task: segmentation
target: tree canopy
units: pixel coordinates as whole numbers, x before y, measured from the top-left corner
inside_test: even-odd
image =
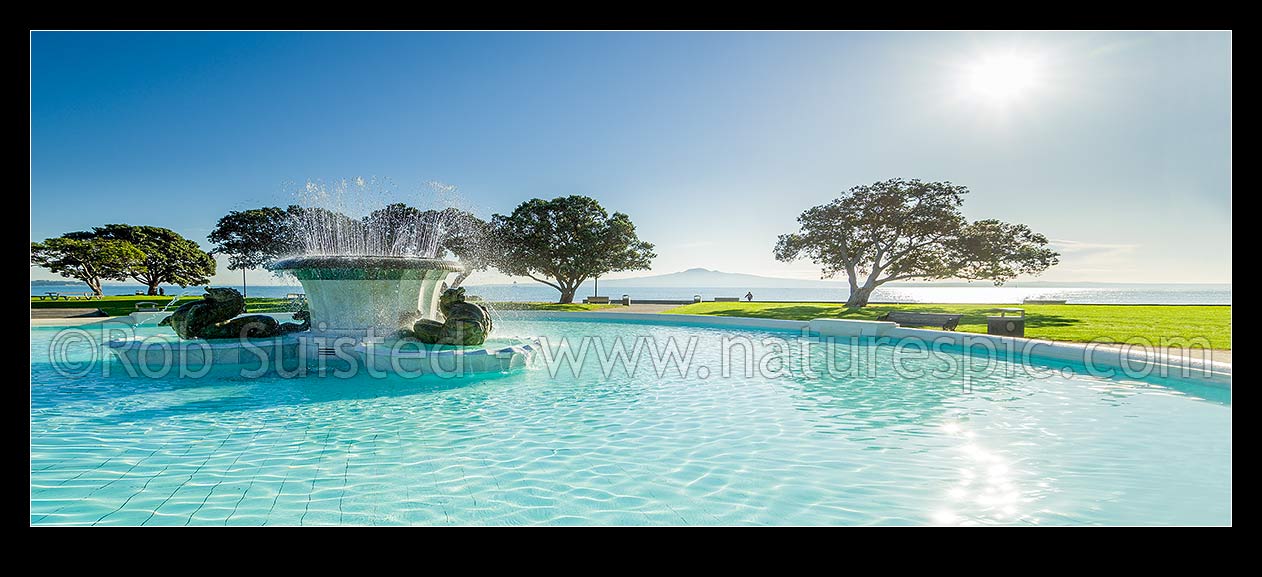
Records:
[[[823,277],[846,276],[851,288],[847,306],[866,306],[873,289],[887,282],[912,279],[946,279],[989,280],[998,285],[1022,274],[1037,274],[1058,263],[1058,254],[1047,247],[1048,239],[1025,226],[986,219],[969,223],[960,210],[967,188],[946,182],[893,179],[865,186],[856,186],[832,202],[807,209],[799,217],[800,231],[780,236],[774,252],[776,259],[787,262],[806,257],[821,266]]]
[[[594,199],[584,196],[571,195],[550,200],[533,199],[520,204],[510,215],[494,215],[490,224],[496,253],[493,257],[494,266],[507,274],[527,277],[560,290],[560,303],[571,303],[578,287],[588,278],[619,271],[648,269],[655,255],[652,244],[639,239],[628,215],[616,212],[611,215]]]
[[[364,239],[364,252],[373,254],[414,255],[437,253],[435,245],[437,241],[434,228],[427,219],[432,218],[431,211],[423,211],[403,203],[393,203],[372,212],[364,218],[359,233]]]
[[[102,295],[101,280],[123,280],[129,276],[130,272],[141,265],[145,255],[134,245],[127,241],[96,238],[73,238],[62,236],[31,244],[31,263],[48,269],[53,273],[85,282],[97,296]]]
[[[124,241],[130,243],[144,255],[141,262],[129,269],[127,276],[147,286],[149,295],[157,295],[159,284],[174,284],[183,287],[206,284],[216,271],[216,264],[212,256],[205,252],[194,242],[169,229],[158,227],[121,224],[108,224],[101,227],[94,227],[91,231],[68,233],[66,237],[82,240],[98,239]]]
[[[467,211],[451,208],[442,210],[440,218],[444,225],[439,243],[442,249],[449,251],[465,268],[450,281],[451,288],[459,287],[463,281],[475,272],[487,269],[492,263],[497,251],[489,223]]]
[[[295,250],[294,228],[291,223],[296,206],[292,206],[287,209],[276,207],[266,207],[241,211],[232,211],[220,219],[208,237],[209,241],[216,244],[212,252],[229,256],[228,269],[235,270],[259,268]]]

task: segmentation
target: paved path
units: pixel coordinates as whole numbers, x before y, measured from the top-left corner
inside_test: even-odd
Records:
[[[108,316],[98,308],[31,308],[31,319],[59,319],[82,318],[93,318],[97,319]]]
[[[130,325],[130,317],[88,317],[66,318],[32,318],[29,325],[33,327],[50,326],[65,327],[91,325],[96,324],[124,322]]]

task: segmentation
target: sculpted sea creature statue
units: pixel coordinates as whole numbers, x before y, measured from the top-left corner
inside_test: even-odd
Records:
[[[465,345],[482,345],[493,328],[489,311],[485,306],[465,301],[465,288],[446,289],[440,296],[438,308],[444,319],[443,323],[428,319],[422,319],[413,324],[413,334],[416,339],[428,344]]]
[[[310,316],[305,310],[294,314],[294,319],[301,319],[302,323],[280,323],[273,317],[266,315],[237,316],[245,312],[245,301],[241,294],[233,288],[208,288],[200,301],[194,301],[181,306],[170,316],[162,320],[159,324],[172,327],[182,339],[266,338],[310,329]]]

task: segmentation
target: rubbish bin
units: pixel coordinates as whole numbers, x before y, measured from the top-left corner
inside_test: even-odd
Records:
[[[988,334],[992,335],[1014,337],[1024,337],[1024,329],[1025,323],[1024,310],[1019,308],[1002,308],[998,309],[993,309],[989,312],[999,312],[999,316],[987,316]],[[1014,316],[1006,316],[1009,314],[1014,314]]]
[[[623,294],[621,299],[622,301],[622,305],[625,306],[630,306],[631,304],[631,300],[629,295],[625,294]]]

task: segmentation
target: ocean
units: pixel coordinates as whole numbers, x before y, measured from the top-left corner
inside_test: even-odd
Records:
[[[872,302],[927,303],[1020,303],[1025,299],[1063,299],[1072,304],[1171,304],[1231,305],[1231,284],[1149,284],[1144,285],[1117,285],[1090,287],[998,287],[983,285],[962,287],[948,286],[891,286],[879,288],[872,296]],[[757,301],[844,301],[847,295],[844,289],[787,287],[746,289],[711,287],[680,288],[676,287],[628,287],[606,286],[602,283],[601,294],[618,299],[625,293],[634,299],[663,300],[691,300],[695,294],[708,301],[716,297],[743,297],[750,290]],[[520,283],[509,285],[466,285],[468,292],[492,301],[556,301],[559,295],[555,289],[539,283]],[[247,296],[284,298],[288,293],[303,292],[300,286],[260,286],[247,286]],[[50,291],[78,294],[89,290],[82,282],[52,286],[31,286],[31,295],[38,296]],[[104,286],[105,295],[129,295],[146,287],[139,285],[118,284]],[[165,287],[168,295],[177,295],[186,292],[191,295],[201,295],[201,288]],[[579,290],[577,300],[593,293],[589,282]]]
[[[1095,287],[1010,287],[978,286],[961,287],[939,286],[898,286],[878,288],[872,295],[871,302],[926,303],[1021,303],[1025,298],[1066,300],[1072,304],[1184,304],[1231,305],[1231,285],[1138,285]],[[701,287],[691,289],[671,287],[607,287],[602,284],[600,294],[617,299],[626,294],[635,299],[692,300],[695,294],[708,302],[716,297],[743,297],[751,291],[755,301],[845,301],[849,291],[826,288],[803,288],[799,287],[742,289],[736,288]],[[498,285],[468,286],[468,291],[494,301],[556,301],[559,292],[545,285],[520,283],[515,285]],[[593,294],[590,285],[584,285],[576,298]]]

